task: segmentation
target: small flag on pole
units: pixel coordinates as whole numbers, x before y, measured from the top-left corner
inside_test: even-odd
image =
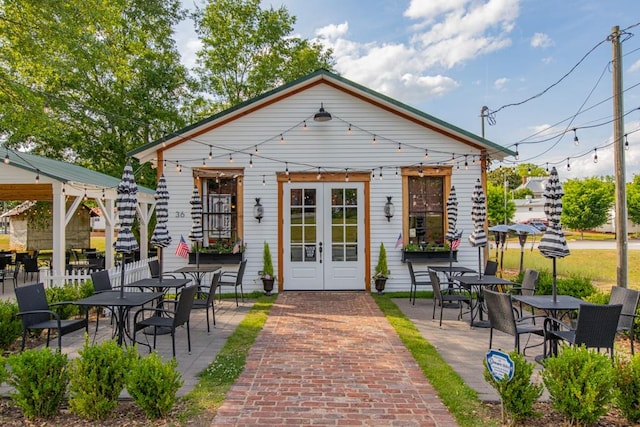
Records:
[[[451,244],[451,249],[456,251],[460,244],[460,239],[456,240],[454,240]]]
[[[400,247],[400,245],[401,247],[403,242],[402,238],[402,234],[400,233],[396,242],[395,247],[396,248]]]
[[[242,244],[242,239],[241,239],[237,241],[233,248],[233,249],[232,253],[235,254],[239,252]]]
[[[177,247],[175,254],[180,257],[185,258],[187,258],[189,253],[190,253],[190,249],[183,236],[181,235],[180,241]]]

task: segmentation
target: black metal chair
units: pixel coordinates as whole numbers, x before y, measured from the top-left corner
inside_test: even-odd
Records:
[[[26,281],[27,274],[30,274],[30,280],[34,279],[33,278],[33,274],[36,273],[37,280],[39,280],[39,271],[38,262],[37,258],[24,257],[22,261],[24,264],[23,268],[24,276],[24,281]]]
[[[613,360],[615,336],[623,304],[608,305],[588,304],[581,304],[578,313],[577,322],[575,328],[557,319],[548,317],[544,323],[544,355],[557,355],[557,341],[561,340],[573,345],[584,345],[588,348],[607,349]],[[549,349],[546,348],[550,344]]]
[[[13,283],[14,287],[14,291],[17,288],[18,284],[18,276],[20,271],[21,265],[21,261],[20,263],[19,261],[15,263],[14,268],[12,274]]]
[[[636,314],[640,297],[640,292],[635,290],[630,289],[617,286],[612,286],[609,304],[622,304],[622,309],[618,323],[617,332],[627,331],[629,335],[632,356],[634,353],[634,324],[636,318],[640,317]]]
[[[495,276],[497,272],[498,268],[498,264],[496,261],[488,260],[487,260],[483,274],[489,276]]]
[[[193,305],[195,295],[197,291],[197,285],[185,287],[180,292],[177,300],[164,300],[161,306],[154,308],[143,308],[137,311],[134,316],[134,332],[133,339],[136,343],[136,332],[142,329],[149,327],[153,327],[153,349],[156,349],[156,340],[158,332],[158,328],[166,328],[170,330],[172,341],[172,354],[175,359],[175,337],[176,329],[180,326],[186,325],[188,344],[188,351],[191,352],[190,333],[190,315]],[[162,308],[167,303],[175,303],[175,310],[170,310]],[[144,316],[145,312],[150,312],[154,313],[150,317],[139,319],[139,316]]]
[[[148,261],[148,265],[150,272],[151,277],[154,278],[159,278],[160,276],[160,265],[159,260],[155,259],[155,260]],[[163,273],[162,276],[165,277],[171,278],[175,278],[177,277],[173,274],[169,273]]]
[[[544,331],[541,325],[536,326],[535,323],[527,323],[535,317],[545,319],[545,315],[520,317],[516,309],[513,304],[510,294],[492,291],[487,289],[484,292],[484,299],[486,304],[488,316],[490,324],[490,332],[489,347],[491,350],[494,329],[510,335],[514,336],[514,347],[520,354],[520,335],[527,334],[535,334],[540,336],[544,336]]]
[[[222,292],[222,287],[228,287],[233,286],[235,291],[235,295],[236,305],[239,306],[238,299],[238,293],[237,289],[240,287],[242,299],[242,302],[244,302],[244,296],[243,292],[242,283],[244,273],[246,266],[247,260],[244,260],[239,263],[239,268],[237,271],[227,272],[223,272],[221,276],[218,284],[219,294],[219,300],[221,300]]]
[[[514,286],[510,288],[510,293],[520,295],[530,296],[535,294],[535,292],[539,278],[539,272],[535,270],[531,269],[525,269],[522,282],[520,286]],[[520,315],[522,315],[523,306],[521,302],[519,302]],[[534,315],[534,310],[535,309],[531,308],[532,315]],[[535,318],[534,321],[535,324]]]
[[[407,261],[407,265],[409,270],[411,282],[410,295],[410,302],[415,305],[416,296],[418,287],[431,287],[430,277],[428,271],[415,271],[413,267],[413,263],[411,261]]]
[[[440,304],[440,311],[439,326],[442,326],[443,309],[446,307],[451,308],[459,308],[459,313],[458,320],[462,320],[462,309],[464,303],[471,305],[472,301],[471,295],[464,289],[452,283],[445,291],[441,291],[440,281],[437,273],[433,271],[429,271],[432,286],[434,294],[434,305],[432,319],[435,319],[435,315],[436,305]]]
[[[49,305],[46,299],[46,295],[43,283],[38,283],[30,285],[16,288],[15,293],[20,312],[18,314],[22,319],[22,343],[21,350],[24,350],[27,332],[30,330],[47,330],[47,340],[46,345],[49,346],[51,330],[53,329],[58,331],[58,350],[61,352],[62,336],[83,328],[88,332],[88,320],[86,315],[84,319],[61,319],[57,313],[51,310],[51,307],[72,304],[69,302],[61,302]]]
[[[216,323],[214,301],[215,293],[219,283],[221,272],[217,272],[212,277],[211,283],[209,287],[201,286],[199,288],[194,301],[192,309],[202,309],[206,310],[207,328],[207,332],[210,333],[209,308],[211,308],[214,326],[215,328]]]

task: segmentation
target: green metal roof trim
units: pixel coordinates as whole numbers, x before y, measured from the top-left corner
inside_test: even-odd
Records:
[[[13,166],[34,173],[34,179],[37,172],[42,176],[46,176],[63,183],[70,182],[83,183],[108,188],[116,188],[120,181],[120,179],[73,164],[40,156],[8,149],[8,151],[3,145],[0,149],[0,162],[4,160],[5,156],[9,154],[10,163],[8,166]],[[155,194],[155,190],[150,189],[142,186],[138,186],[138,191],[144,193]],[[0,168],[7,166],[3,163],[0,163]]]
[[[127,153],[130,157],[154,147],[208,123],[230,114],[249,105],[257,102],[262,99],[270,97],[291,87],[299,85],[305,81],[312,80],[318,76],[325,76],[352,87],[357,90],[364,92],[371,96],[392,104],[399,108],[417,115],[427,120],[435,123],[454,132],[462,135],[483,145],[487,146],[504,153],[508,156],[514,156],[515,152],[498,144],[467,131],[387,96],[344,78],[324,69],[319,70],[276,88],[258,96],[229,108],[206,118],[172,133],[168,134],[161,138],[136,148]]]

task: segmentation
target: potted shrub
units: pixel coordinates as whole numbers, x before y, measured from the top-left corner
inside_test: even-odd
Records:
[[[375,287],[378,293],[378,294],[382,294],[385,288],[387,279],[388,279],[390,272],[388,269],[387,262],[386,250],[383,243],[381,243],[379,253],[378,260],[373,278],[374,279]]]
[[[265,295],[270,296],[273,289],[276,278],[273,267],[272,259],[270,251],[269,245],[265,240],[263,250],[263,268],[259,273],[263,284],[263,288],[265,292]]]

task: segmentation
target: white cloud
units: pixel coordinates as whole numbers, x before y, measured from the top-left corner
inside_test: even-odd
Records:
[[[547,34],[543,33],[535,33],[533,37],[531,39],[531,46],[535,48],[546,48],[554,45],[553,41]]]
[[[638,60],[635,62],[629,67],[628,72],[635,72],[640,70],[640,60]]]
[[[553,57],[545,57],[541,59],[544,64],[551,64],[549,63],[553,62]]]
[[[503,49],[512,44],[509,35],[519,14],[519,0],[489,0],[483,3],[472,0],[412,0],[403,14],[417,23],[409,28],[411,32],[408,43],[358,43],[348,39],[349,23],[329,25],[316,30],[317,41],[333,50],[337,71],[347,78],[390,96],[406,100],[423,100],[443,95],[461,86],[456,80],[442,72],[492,52]]]
[[[511,80],[505,77],[501,77],[503,78],[496,79],[494,82],[494,88],[497,90],[502,90],[506,84]]]

